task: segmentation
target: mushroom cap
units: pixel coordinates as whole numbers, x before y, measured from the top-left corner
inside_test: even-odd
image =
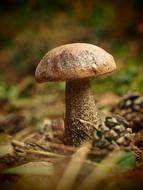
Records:
[[[74,44],[69,44],[60,46],[51,50],[47,53],[44,56],[38,65],[35,74],[37,82],[57,81],[76,80],[84,78],[96,77],[102,75],[109,73],[115,70],[116,69],[116,65],[112,55],[111,55],[101,48],[91,44],[83,43],[72,43]]]

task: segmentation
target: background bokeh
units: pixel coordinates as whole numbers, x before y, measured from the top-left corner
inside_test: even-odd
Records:
[[[143,92],[143,51],[143,1],[139,0],[128,0],[124,1],[106,0],[51,0],[1,0],[0,7],[0,18],[1,22],[0,31],[0,98],[19,98],[25,96],[33,96],[36,92],[35,87],[36,83],[34,77],[35,68],[43,55],[50,49],[63,44],[75,42],[86,42],[98,45],[110,52],[115,58],[118,68],[117,72],[111,76],[101,80],[93,82],[93,91],[97,93],[103,93],[109,91],[119,94],[123,94],[129,91],[138,91]],[[57,84],[50,84],[46,89],[53,89],[64,90],[64,85],[62,82]]]

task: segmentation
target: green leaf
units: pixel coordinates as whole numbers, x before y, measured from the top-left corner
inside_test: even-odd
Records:
[[[8,174],[24,174],[45,175],[53,174],[54,170],[54,168],[52,164],[47,162],[48,163],[44,164],[41,162],[37,163],[39,162],[34,162],[32,163],[33,162],[26,164],[15,167],[12,167],[4,170],[3,173]]]
[[[119,169],[127,170],[132,168],[133,167],[136,160],[136,159],[135,155],[131,152],[124,152],[124,153],[119,159],[116,163]]]

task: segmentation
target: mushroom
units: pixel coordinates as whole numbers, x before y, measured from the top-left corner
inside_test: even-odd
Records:
[[[112,56],[103,49],[91,44],[83,43],[74,43],[72,44],[63,45],[53,49],[47,53],[45,55],[40,62],[37,67],[35,74],[37,82],[60,81],[66,81],[66,89],[65,96],[66,102],[65,125],[65,129],[64,140],[65,144],[77,146],[81,145],[84,141],[92,139],[94,130],[95,130],[99,117],[96,108],[94,97],[91,92],[90,81],[88,80],[92,77],[97,77],[111,72],[116,69],[116,65]]]

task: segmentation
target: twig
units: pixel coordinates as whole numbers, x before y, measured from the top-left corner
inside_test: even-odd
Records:
[[[63,155],[50,152],[46,151],[45,153],[45,151],[35,150],[26,150],[27,153],[37,154],[40,155],[49,156],[62,158],[66,158],[68,156]]]
[[[15,148],[17,146],[23,148],[27,148],[25,149],[31,148],[26,146],[29,145],[31,146],[34,145],[45,151],[49,151],[49,147],[53,148],[55,150],[54,148],[58,149],[56,150],[61,150],[65,152],[63,153],[69,153],[71,154],[77,151],[78,148],[69,146],[62,144],[52,142],[48,141],[46,141],[46,144],[40,143],[26,143],[15,140],[14,141],[13,139],[12,144]],[[100,150],[96,150],[94,147],[93,151],[91,148],[89,151],[89,155],[96,156],[100,156],[102,155],[102,151]],[[103,154],[104,156],[104,151]]]
[[[26,153],[30,153],[38,155],[49,156],[57,157],[61,158],[60,157],[64,158],[71,157],[71,155],[69,156],[66,155],[49,152],[49,151],[42,147],[42,143],[40,146],[38,143],[33,144],[35,145],[39,147],[39,148],[43,148],[44,150],[45,151],[39,150],[35,150],[31,149],[27,150],[26,148],[27,148],[25,143],[23,142],[21,142],[14,140],[13,139],[12,144],[13,146],[17,146],[23,148],[25,148],[24,152],[25,151]],[[64,150],[69,151],[72,153],[76,152],[78,149],[78,148],[67,146],[63,144],[54,143],[50,142],[47,143],[52,147],[56,148],[60,148]],[[85,164],[86,163],[93,166],[97,166],[98,164],[98,163],[90,161],[91,160],[85,160]]]

